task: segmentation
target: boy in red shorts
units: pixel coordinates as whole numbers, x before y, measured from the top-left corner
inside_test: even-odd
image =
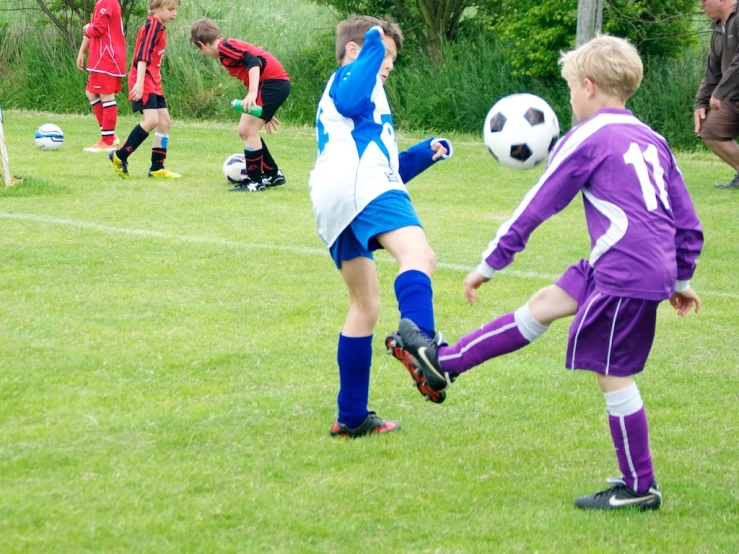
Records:
[[[83,27],[83,38],[77,58],[77,66],[82,72],[85,68],[85,53],[89,50],[87,65],[89,76],[85,92],[100,127],[101,137],[97,143],[84,149],[85,152],[96,153],[113,149],[119,142],[115,134],[118,113],[115,95],[121,91],[122,79],[126,73],[126,47],[121,16],[121,8],[118,0],[97,0],[90,23]]]
[[[252,192],[262,192],[268,187],[281,185],[286,182],[284,174],[278,168],[259,132],[263,128],[270,134],[280,122],[274,115],[279,107],[285,102],[290,92],[290,81],[289,76],[280,63],[273,55],[259,47],[238,39],[224,38],[215,22],[208,19],[202,19],[193,23],[191,30],[191,42],[207,56],[219,60],[229,74],[241,80],[249,89],[242,103],[243,111],[250,111],[255,105],[262,106],[262,114],[257,117],[246,113],[242,114],[236,131],[244,142],[244,150],[248,179],[237,184],[231,191]]]

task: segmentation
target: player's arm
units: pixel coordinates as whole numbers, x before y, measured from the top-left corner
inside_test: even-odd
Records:
[[[110,18],[111,9],[106,5],[109,4],[109,0],[101,0],[99,9],[96,9],[90,22],[86,27],[84,32],[87,37],[100,37],[108,31]]]
[[[85,35],[82,40],[79,51],[77,56],[76,65],[79,70],[84,71],[85,67],[85,55],[89,47],[90,39]]]
[[[337,110],[343,117],[352,117],[365,111],[373,90],[377,82],[379,72],[385,56],[385,48],[379,29],[373,28],[365,32],[365,39],[357,59],[339,70],[329,93],[335,104]]]
[[[427,169],[439,160],[450,158],[453,154],[453,148],[452,144],[448,139],[441,137],[439,138],[433,137],[415,145],[408,149],[399,153],[399,174],[404,183],[407,183],[416,176]]]
[[[137,70],[136,81],[134,85],[129,92],[129,99],[137,101],[143,99],[144,83],[146,74],[147,62],[140,59],[137,63]]]
[[[251,111],[256,104],[258,95],[258,91],[261,68],[261,64],[254,65],[248,69],[248,78],[249,82],[247,94],[242,101],[242,107],[246,112]],[[251,57],[256,59],[253,55]]]
[[[695,272],[697,260],[702,250],[704,240],[702,228],[682,175],[673,157],[672,164],[668,172],[669,193],[669,199],[676,228],[675,239],[677,270],[677,281],[675,285],[675,292],[670,299],[670,304],[677,310],[679,315],[686,315],[694,305],[697,313],[700,308],[700,299],[690,287],[689,282]]]
[[[530,189],[511,217],[501,225],[496,235],[483,253],[481,262],[475,270],[486,280],[491,279],[496,272],[511,264],[516,253],[524,249],[532,232],[545,221],[565,208],[581,190],[590,176],[590,163],[587,143],[583,143],[574,150],[571,144],[565,143],[560,146],[536,185]]]

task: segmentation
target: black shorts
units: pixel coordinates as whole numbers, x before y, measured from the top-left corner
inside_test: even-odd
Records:
[[[260,118],[266,121],[270,121],[279,108],[289,96],[291,85],[290,81],[286,80],[265,80],[260,86],[258,91],[257,104],[261,105],[263,109]]]
[[[150,94],[143,95],[142,99],[137,101],[131,101],[132,111],[134,112],[142,112],[146,109],[158,109],[167,108],[167,103],[165,97],[161,95]]]

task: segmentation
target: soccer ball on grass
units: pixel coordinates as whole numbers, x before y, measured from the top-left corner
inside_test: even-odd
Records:
[[[244,154],[233,154],[228,156],[223,165],[223,174],[230,183],[239,183],[248,179]]]
[[[61,128],[54,124],[43,124],[36,130],[35,137],[35,142],[39,149],[46,151],[49,150],[56,150],[62,145],[64,138]]]
[[[533,94],[523,93],[507,96],[499,100],[491,109],[486,118],[483,130],[484,142],[491,154],[504,166],[517,169],[530,169],[547,159],[559,137],[559,124],[555,113],[545,100]]]

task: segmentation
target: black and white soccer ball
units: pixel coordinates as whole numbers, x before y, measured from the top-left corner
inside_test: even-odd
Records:
[[[504,166],[516,169],[529,169],[547,160],[559,137],[559,124],[556,114],[545,100],[535,95],[527,93],[508,95],[496,102],[487,115],[483,130],[483,139],[490,153]]]
[[[245,161],[245,156],[242,154],[233,154],[228,156],[224,162],[222,170],[223,174],[230,183],[239,183],[248,179]]]
[[[64,139],[64,135],[62,130],[58,125],[48,123],[42,125],[36,130],[34,140],[39,149],[45,151],[56,150],[62,146]]]

